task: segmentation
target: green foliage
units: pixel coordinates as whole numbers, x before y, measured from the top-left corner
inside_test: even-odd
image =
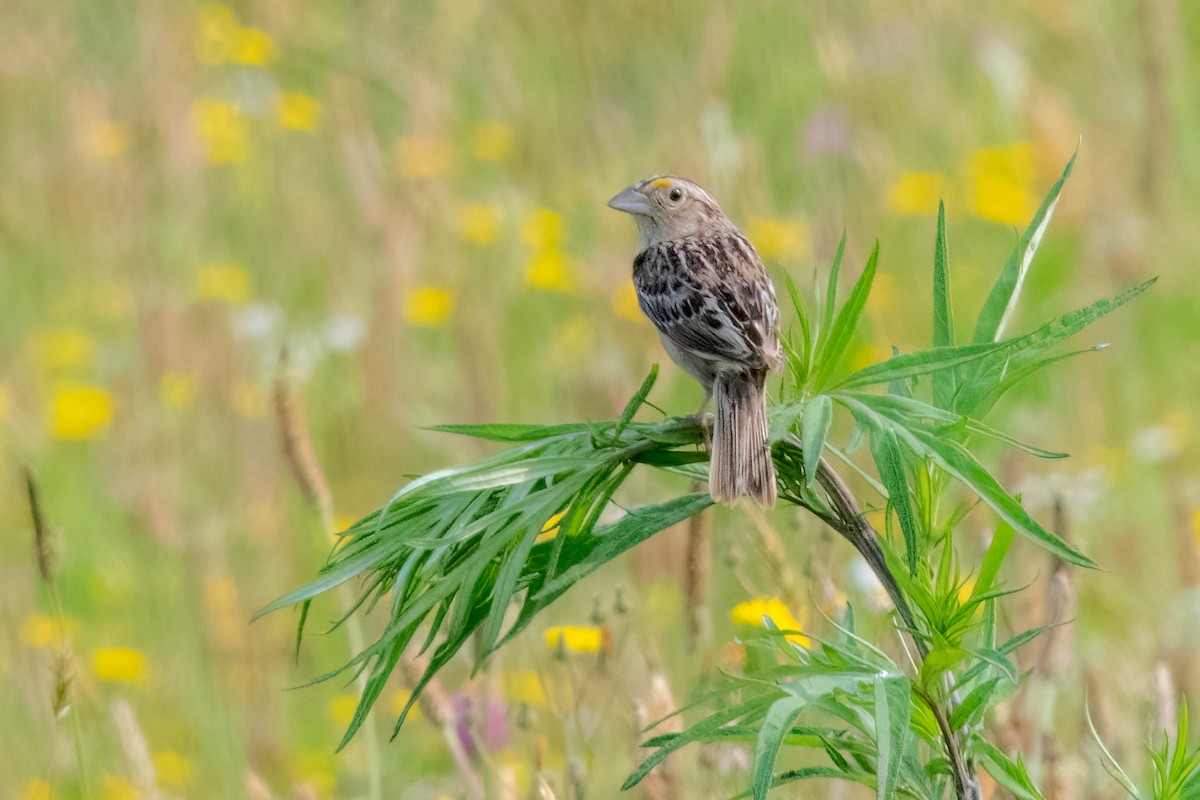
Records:
[[[1181,699],[1176,715],[1176,728],[1173,737],[1164,731],[1164,742],[1158,748],[1148,747],[1152,768],[1151,791],[1143,792],[1120,766],[1105,746],[1094,726],[1089,713],[1087,722],[1091,731],[1104,756],[1103,765],[1110,775],[1117,781],[1133,800],[1189,800],[1200,796],[1200,744],[1189,747],[1189,713],[1186,699]]]
[[[1035,628],[1001,641],[997,623],[1001,567],[1017,533],[1071,565],[1094,567],[1092,560],[1036,521],[982,464],[974,442],[992,441],[1043,458],[1062,458],[1063,454],[1021,443],[981,421],[1000,396],[1034,372],[1066,356],[1049,350],[1141,293],[1152,281],[1060,317],[1023,335],[1004,337],[1071,162],[1022,237],[979,313],[971,344],[956,345],[945,215],[940,208],[934,244],[932,347],[843,374],[875,274],[880,249],[876,245],[843,306],[837,306],[838,277],[846,245],[842,236],[825,291],[813,291],[814,315],[790,277],[785,282],[797,319],[783,339],[788,358],[782,399],[770,418],[781,499],[811,512],[854,544],[887,589],[917,652],[907,668],[855,632],[852,613],[835,625],[839,636],[804,647],[767,619],[764,638],[746,642],[757,657],[692,707],[713,709],[680,732],[655,736],[645,743],[653,750],[624,786],[633,787],[669,754],[691,743],[737,741],[754,745],[750,795],[760,800],[775,786],[812,777],[837,777],[873,787],[879,798],[967,796],[980,766],[1017,797],[1040,798],[1020,758],[1011,759],[986,740],[988,712],[1018,686],[1021,676],[1012,654],[1042,631]],[[617,421],[602,423],[450,426],[439,429],[505,443],[512,447],[471,466],[443,470],[412,481],[378,511],[352,525],[314,582],[272,603],[259,614],[311,599],[353,578],[363,578],[361,595],[349,614],[387,600],[388,623],[379,637],[337,672],[367,670],[367,685],[342,744],[359,728],[401,656],[411,645],[433,654],[397,724],[397,730],[426,683],[471,639],[477,666],[586,575],[658,532],[711,506],[707,493],[686,494],[600,523],[616,492],[640,464],[700,479],[706,476],[703,428],[693,419],[635,422],[656,380],[652,371]],[[979,501],[996,515],[997,529],[979,567],[964,574],[954,542],[956,526]],[[863,522],[863,506],[822,457],[829,451],[860,472],[881,493],[887,526],[878,533]],[[1177,786],[1192,759],[1164,751],[1156,757],[1166,787]],[[827,762],[776,772],[777,760],[791,751]],[[841,448],[830,441],[840,408],[852,425],[849,441]],[[848,456],[866,437],[877,481]]]

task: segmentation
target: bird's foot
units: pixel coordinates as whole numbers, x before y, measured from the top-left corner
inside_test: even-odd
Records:
[[[685,419],[699,426],[703,433],[705,448],[711,451],[712,443],[712,433],[714,421],[714,415],[710,412],[699,411],[686,417]]]

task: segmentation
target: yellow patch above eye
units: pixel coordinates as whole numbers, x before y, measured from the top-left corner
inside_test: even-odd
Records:
[[[650,185],[650,189],[661,189],[672,185],[672,181],[668,178],[660,178],[653,181]]]

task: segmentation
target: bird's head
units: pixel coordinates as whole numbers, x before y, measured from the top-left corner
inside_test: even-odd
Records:
[[[684,178],[665,176],[655,176],[629,186],[609,201],[608,206],[632,215],[637,225],[642,249],[660,242],[684,238],[700,234],[719,226],[730,224],[716,201],[700,186]]]

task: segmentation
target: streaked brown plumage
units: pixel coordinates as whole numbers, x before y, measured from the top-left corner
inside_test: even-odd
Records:
[[[609,206],[633,215],[639,230],[640,250],[633,263],[633,278],[641,309],[656,326],[669,356],[706,388],[705,405],[712,396],[716,401],[709,484],[709,492],[717,501],[732,501],[747,495],[768,506],[776,501],[777,491],[768,433],[764,384],[768,370],[781,368],[782,356],[776,329],[778,310],[774,288],[754,248],[705,190],[690,181],[675,177],[654,177],[630,186],[611,200]]]

